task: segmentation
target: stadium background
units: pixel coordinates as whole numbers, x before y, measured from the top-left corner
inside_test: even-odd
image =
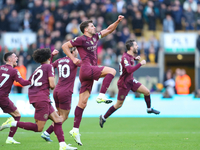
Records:
[[[118,15],[120,14],[125,16],[124,20],[120,23],[115,32],[100,40],[98,47],[98,64],[101,65],[111,66],[117,70],[117,74],[108,90],[108,95],[115,100],[117,92],[116,84],[119,76],[118,69],[118,63],[123,52],[125,52],[125,46],[124,44],[127,39],[136,39],[139,46],[139,53],[141,57],[147,60],[147,65],[141,68],[134,73],[134,77],[150,89],[152,94],[152,104],[163,107],[162,100],[167,102],[169,105],[174,106],[176,99],[179,95],[175,95],[171,98],[164,99],[163,97],[165,90],[163,86],[167,70],[171,69],[174,75],[177,68],[185,69],[187,74],[190,76],[192,83],[189,97],[182,96],[192,102],[195,101],[193,108],[198,102],[198,89],[200,89],[200,81],[198,77],[200,73],[199,60],[199,37],[198,32],[200,28],[199,18],[200,14],[200,1],[196,0],[154,0],[152,1],[142,0],[61,0],[0,0],[0,65],[4,64],[3,59],[4,52],[13,51],[19,56],[23,56],[23,63],[27,70],[27,78],[31,75],[33,71],[38,65],[33,60],[31,56],[34,50],[38,48],[48,47],[53,51],[55,48],[59,50],[59,55],[53,58],[54,60],[65,56],[61,48],[63,43],[81,34],[79,27],[80,22],[89,19],[93,20],[98,32],[105,28],[117,19]],[[139,105],[144,110],[144,104],[137,103],[137,98],[139,99],[143,96],[130,92],[133,101],[132,105]],[[80,86],[80,82],[77,74],[74,90],[74,99],[76,99]],[[95,83],[92,93],[92,97],[99,92],[102,79]],[[18,94],[16,88],[13,86],[10,96]],[[28,87],[24,87],[21,92],[26,97]],[[193,116],[198,116],[199,112],[194,109],[188,111],[194,110]],[[137,116],[143,115],[146,116],[142,110]],[[159,97],[158,101],[154,101],[154,97]],[[130,111],[125,114],[130,116]],[[27,97],[22,99],[28,101]],[[166,25],[166,20],[170,22]],[[131,103],[132,101],[128,101],[125,103]],[[74,100],[75,104],[77,100]]]

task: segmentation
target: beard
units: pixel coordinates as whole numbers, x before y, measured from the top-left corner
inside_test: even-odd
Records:
[[[136,49],[132,52],[135,54],[138,54],[138,51]]]
[[[17,65],[17,62],[13,64],[13,68],[16,67],[17,67],[18,63]]]

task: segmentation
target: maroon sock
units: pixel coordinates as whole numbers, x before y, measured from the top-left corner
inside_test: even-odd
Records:
[[[151,108],[151,103],[150,94],[149,96],[145,96],[144,98],[147,106],[147,108]]]
[[[77,106],[75,110],[75,115],[74,122],[74,126],[75,128],[79,128],[82,117],[83,111],[84,109],[81,108]]]
[[[104,93],[105,94],[111,82],[114,77],[112,74],[107,74],[104,79],[102,85],[100,92],[100,93]]]
[[[27,130],[32,130],[30,131],[38,132],[38,127],[36,123],[26,122],[17,122],[17,127]]]
[[[53,130],[54,128],[54,133],[55,133],[59,142],[64,142],[65,141],[64,138],[64,134],[62,128],[62,122],[58,122],[60,123],[54,123],[54,127]]]
[[[105,120],[106,119],[113,113],[118,109],[115,109],[114,107],[114,105],[110,107],[104,116]]]
[[[52,125],[50,126],[49,127],[46,131],[47,133],[51,134],[54,130],[54,126]]]
[[[13,137],[17,130],[17,127],[12,127],[10,128],[9,137]],[[20,117],[21,118],[19,115],[18,117],[14,117],[15,121],[20,121]]]

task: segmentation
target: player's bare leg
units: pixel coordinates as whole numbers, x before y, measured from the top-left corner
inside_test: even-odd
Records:
[[[152,108],[151,109],[151,104],[150,91],[143,85],[142,85],[138,88],[137,92],[144,94],[144,98],[147,106],[147,113],[161,114],[159,113],[161,112],[156,110]]]
[[[79,101],[77,106],[75,110],[75,113],[74,124],[73,128],[69,133],[74,139],[77,144],[81,146],[83,145],[80,139],[80,137],[79,128],[82,117],[82,114],[87,104],[88,99],[90,95],[89,91],[87,89],[86,91],[80,94],[79,95]]]
[[[100,93],[97,98],[97,100],[96,98],[97,103],[104,103],[108,104],[112,102],[112,100],[107,99],[105,96],[105,94],[110,84],[116,73],[116,70],[112,68],[108,67],[104,67],[101,73],[100,79],[101,77],[105,77],[103,81],[102,86],[100,92]]]

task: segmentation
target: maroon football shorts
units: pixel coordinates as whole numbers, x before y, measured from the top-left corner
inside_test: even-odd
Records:
[[[0,102],[0,107],[3,111],[5,113],[10,113],[15,111],[16,109],[17,111],[17,108],[11,100],[7,97],[1,97]]]
[[[100,77],[101,73],[104,68],[104,66],[98,67],[100,66],[98,66],[82,65],[80,69],[80,72],[79,76],[81,84],[80,92],[79,92],[80,94],[86,91],[87,89],[89,92],[90,94],[91,92],[94,80],[98,80]]]
[[[47,121],[50,114],[54,112],[55,111],[50,102],[45,101],[41,101],[39,102],[33,103],[33,107],[35,108],[35,113],[34,118],[40,121]]]
[[[132,90],[134,92],[138,91],[137,90],[141,85],[141,83],[139,82],[136,83],[134,82],[133,81],[131,85],[133,86],[127,86],[127,88],[122,87],[118,86],[118,91],[119,89],[118,94],[117,100],[119,100],[124,101],[130,90]]]
[[[71,109],[71,105],[72,93],[70,92],[60,91],[55,89],[53,93],[54,100],[55,102],[56,108],[59,108],[65,110],[69,110]]]

